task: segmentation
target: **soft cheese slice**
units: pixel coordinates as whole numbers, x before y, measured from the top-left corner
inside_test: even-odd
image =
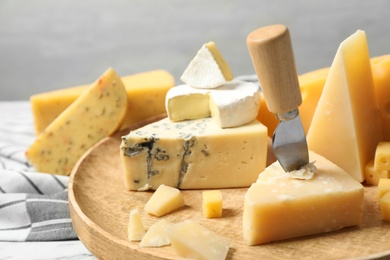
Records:
[[[124,129],[133,124],[159,114],[165,113],[165,96],[167,92],[175,83],[174,78],[169,72],[162,70],[154,70],[126,76],[121,78],[126,90],[128,97],[128,105],[125,117],[121,129]],[[31,96],[30,101],[33,114],[36,135],[40,134],[45,128],[83,93],[91,84],[79,86],[42,93]]]
[[[150,214],[159,217],[165,215],[170,212],[182,207],[185,205],[184,199],[181,193],[178,189],[162,184],[157,189],[153,194],[146,204],[144,208],[145,211]]]
[[[230,68],[228,64],[216,46],[214,42],[209,42],[204,44],[193,59],[185,70],[181,77],[182,81],[191,87],[207,89],[215,88],[233,79],[233,75]]]
[[[359,225],[362,219],[364,198],[364,190],[363,186],[342,169],[320,155],[310,152],[310,161],[314,161],[318,171],[310,180],[303,180],[291,178],[283,170],[278,161],[268,167],[260,174],[257,181],[248,190],[245,196],[243,219],[243,232],[245,240],[248,245],[262,244],[269,242],[336,230],[349,226]]]
[[[178,122],[173,122],[167,118],[133,131],[122,138],[121,151],[121,156],[124,170],[126,187],[131,190],[157,189],[162,184],[183,189],[190,189],[240,187],[250,186],[256,179],[258,174],[265,168],[267,153],[267,128],[256,120],[241,127],[222,129],[210,118],[201,119]]]
[[[260,89],[256,84],[242,81],[231,81],[213,90],[197,89],[193,88],[187,85],[180,85],[169,90],[166,97],[166,108],[168,116],[171,120],[176,122],[191,119],[205,118],[211,116],[221,128],[235,127],[243,125],[252,121],[257,117],[260,105]]]
[[[169,220],[162,219],[155,223],[151,226],[143,237],[140,243],[140,247],[159,247],[163,246],[168,245],[170,244],[170,240],[166,231],[169,227],[173,225],[174,224],[168,221]]]
[[[230,245],[229,241],[214,232],[199,224],[190,220],[185,220],[185,221],[177,223],[167,228],[167,233],[174,251],[181,257],[192,259],[206,259],[221,260],[226,259]]]
[[[127,101],[127,95],[120,78],[113,69],[110,68],[94,83],[70,106],[47,127],[36,139],[26,152],[26,156],[29,162],[34,166],[37,171],[54,174],[69,175],[75,164],[86,151],[101,139],[110,135],[119,127],[123,120],[126,111]]]
[[[138,209],[132,209],[130,213],[128,227],[128,239],[131,241],[141,241],[146,232],[144,226]]]
[[[364,181],[364,169],[366,164],[374,157],[376,146],[382,139],[381,119],[378,104],[375,95],[367,42],[365,33],[359,30],[341,43],[333,62],[320,99],[313,117],[307,137],[309,149],[314,151],[322,155],[335,163],[346,171],[357,180],[361,182]]]

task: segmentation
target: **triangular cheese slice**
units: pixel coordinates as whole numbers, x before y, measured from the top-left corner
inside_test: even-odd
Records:
[[[181,80],[188,85],[195,88],[204,88],[206,89],[215,88],[233,79],[233,75],[230,68],[228,64],[216,46],[214,42],[210,42],[203,45],[196,55],[185,70],[181,77]]]
[[[367,42],[366,35],[364,31],[359,30],[341,43],[334,59],[320,99],[313,117],[312,122],[307,137],[309,149],[314,151],[330,160],[342,168],[358,181],[360,182],[364,181],[364,170],[365,166],[374,156],[377,143],[382,140],[382,133],[380,113],[375,95]]]

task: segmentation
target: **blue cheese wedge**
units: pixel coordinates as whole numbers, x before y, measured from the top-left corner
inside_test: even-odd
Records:
[[[181,189],[195,189],[241,187],[247,187],[257,180],[258,173],[265,169],[267,152],[267,128],[256,120],[241,127],[221,129],[212,118],[199,119],[180,122],[173,122],[167,118],[130,132],[127,136],[123,136],[120,148],[126,187],[130,190],[155,190],[162,184]]]
[[[208,117],[211,116],[221,128],[237,127],[248,123],[254,120],[257,116],[260,106],[260,98],[261,100],[260,88],[256,84],[242,81],[231,81],[215,89],[197,89],[187,85],[181,85],[170,89],[167,94],[166,99],[166,108],[168,116],[174,122]]]
[[[119,128],[125,116],[127,105],[127,94],[121,79],[111,67],[97,80],[89,87],[64,111],[41,133],[31,145],[26,152],[26,156],[28,160],[35,168],[39,172],[65,175],[69,175],[76,163],[87,150],[103,138],[110,135]]]

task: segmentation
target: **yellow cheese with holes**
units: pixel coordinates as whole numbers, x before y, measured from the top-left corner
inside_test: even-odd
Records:
[[[146,233],[141,217],[138,209],[135,209],[131,211],[129,216],[128,231],[128,237],[129,241],[141,241],[145,234]]]
[[[152,224],[146,233],[143,237],[140,243],[140,247],[159,247],[163,246],[168,245],[170,244],[170,240],[166,231],[169,227],[173,225],[174,224],[165,219],[162,219],[156,222],[157,223]]]
[[[184,199],[179,189],[164,185],[160,185],[146,204],[144,208],[145,211],[150,214],[159,217],[167,214],[172,211],[184,206],[185,204]]]
[[[363,186],[342,169],[323,157],[311,151],[308,156],[317,168],[317,172],[309,180],[292,178],[292,174],[286,174],[278,162],[272,164],[259,174],[259,178],[248,190],[245,196],[243,219],[243,232],[245,241],[249,245],[263,244],[268,242],[339,230],[344,227],[360,225],[363,213],[364,193]]]
[[[130,190],[139,190],[156,189],[162,184],[181,189],[202,189],[242,187],[248,187],[256,180],[258,173],[264,169],[266,164],[268,139],[267,128],[256,120],[239,127],[222,129],[210,118],[191,120],[180,122],[173,122],[167,118],[132,131],[122,138],[121,149],[121,157],[124,170],[126,188]]]
[[[376,148],[375,154],[374,165],[375,170],[390,170],[390,142],[379,142]]]
[[[171,242],[171,245],[175,252],[181,257],[191,259],[203,259],[222,260],[226,259],[230,246],[230,244],[228,240],[203,226],[190,220],[185,220],[185,221],[174,224],[167,229],[168,236]]]
[[[126,113],[127,99],[127,95],[120,78],[113,69],[110,68],[96,81],[88,88],[62,113],[40,134],[26,151],[26,156],[28,160],[34,167],[36,171],[47,173],[65,175],[69,175],[75,164],[86,151],[100,140],[110,135],[116,131],[121,124]]]
[[[390,222],[390,192],[388,192],[380,198],[379,203],[380,208],[381,216],[384,221]]]
[[[185,83],[190,86],[195,88],[208,89],[215,88],[222,85],[227,82],[233,79],[233,75],[230,68],[228,64],[217,47],[214,42],[208,42],[202,46],[202,48],[198,51],[196,55],[191,61],[183,73],[180,79]]]
[[[165,113],[165,96],[167,92],[175,83],[173,76],[169,72],[162,70],[155,70],[127,76],[121,78],[126,90],[128,98],[128,107],[121,129],[124,129],[135,123],[159,114]],[[33,114],[36,136],[40,133],[58,116],[71,104],[76,100],[89,85],[83,85],[75,87],[42,93],[31,96],[30,100]]]
[[[387,193],[390,192],[390,179],[381,178],[379,181],[378,186],[378,199],[379,199]]]
[[[324,156],[345,170],[359,182],[364,181],[364,170],[366,165],[374,156],[376,147],[378,142],[382,141],[382,133],[380,113],[376,98],[370,63],[368,47],[365,32],[359,30],[341,43],[333,62],[326,82],[311,123],[307,138],[309,149]]]
[[[365,182],[367,185],[376,186],[377,186],[380,179],[383,178],[390,178],[390,170],[376,170],[374,166],[374,160],[376,159],[372,159],[365,167]]]
[[[203,214],[205,218],[217,218],[222,217],[222,195],[220,190],[210,190],[206,191],[203,191],[202,196],[202,208]]]

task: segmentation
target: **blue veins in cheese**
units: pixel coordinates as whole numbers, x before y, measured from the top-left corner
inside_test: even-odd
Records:
[[[221,53],[218,49],[214,42],[208,42],[202,46],[202,48],[198,51],[196,55],[191,61],[183,73],[180,79],[185,83],[190,86],[195,88],[206,89],[210,89],[218,87],[227,82],[233,79],[233,74],[228,64]]]
[[[124,170],[126,187],[130,190],[156,190],[161,184],[182,189],[195,189],[241,187],[247,187],[257,180],[258,173],[265,169],[267,152],[267,128],[256,120],[240,127],[221,129],[212,118],[197,119],[180,122],[173,122],[167,118],[161,120],[130,132],[128,135],[122,137],[121,149],[121,158]]]
[[[176,122],[179,121],[203,118],[211,116],[221,128],[237,127],[253,121],[257,116],[260,105],[260,88],[256,84],[242,81],[235,80],[224,84],[214,89],[200,89],[194,88],[188,85],[180,85],[170,89],[167,94],[166,99],[166,108],[169,119]]]

